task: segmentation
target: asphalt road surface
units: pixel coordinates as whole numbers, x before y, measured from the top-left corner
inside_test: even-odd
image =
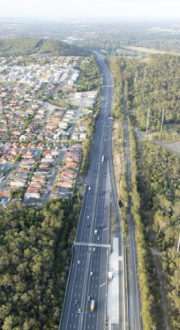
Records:
[[[130,329],[137,330],[143,330],[143,327],[141,315],[140,316],[141,310],[141,301],[139,285],[137,277],[137,256],[136,251],[135,230],[135,226],[133,216],[131,212],[131,198],[129,201],[129,227],[130,249],[130,272],[129,277],[130,275],[129,302],[129,317]],[[126,149],[127,172],[127,176],[128,184],[129,188],[131,184],[131,167],[130,154],[129,133],[128,124],[126,114],[126,104],[124,92],[123,93],[124,118],[125,141]]]
[[[112,109],[114,92],[112,78],[109,69],[105,63],[101,54],[96,53],[101,69],[103,75],[104,83],[102,90],[102,95],[101,110],[97,122],[91,158],[91,162],[87,178],[87,184],[79,222],[74,247],[74,254],[73,263],[66,301],[62,320],[60,328],[64,330],[71,330],[75,329],[82,330],[105,330],[106,305],[107,283],[107,271],[109,251],[109,225],[110,203],[110,193],[107,192],[108,186],[114,188],[114,173],[112,167],[111,140],[112,124]],[[116,227],[117,235],[121,236],[119,210],[117,204],[117,199],[116,190],[113,190],[112,197],[115,202],[116,221]],[[90,312],[90,301],[87,300],[89,295],[91,300],[95,300],[95,305],[94,312]],[[122,255],[122,242],[118,251]],[[90,277],[90,272],[94,273]],[[94,233],[97,229],[97,234]],[[77,299],[77,304],[74,303]]]

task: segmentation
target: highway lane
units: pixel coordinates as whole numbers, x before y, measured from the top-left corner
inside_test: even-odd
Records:
[[[90,167],[88,175],[88,182],[85,194],[76,238],[76,242],[86,243],[87,245],[76,245],[74,255],[73,265],[65,307],[62,325],[62,330],[79,329],[104,330],[105,322],[106,286],[107,278],[107,266],[109,249],[105,247],[101,247],[101,244],[109,244],[109,210],[110,194],[105,192],[107,186],[110,181],[108,170],[109,159],[111,158],[111,132],[112,126],[109,122],[109,117],[107,113],[112,114],[113,92],[112,78],[109,70],[99,54],[98,56],[104,79],[104,87],[102,93],[102,99],[100,115],[98,116]],[[90,303],[88,299],[89,294],[95,301],[95,308],[94,313],[90,312]],[[95,251],[88,243],[92,243],[99,244],[99,247],[95,247]],[[102,155],[106,156],[103,163],[102,160]],[[94,230],[98,230],[98,234],[94,234]],[[93,276],[89,276],[91,271],[93,271]],[[82,313],[77,313],[80,307]],[[79,301],[75,306],[75,300]]]
[[[129,226],[130,248],[130,267],[131,271],[130,276],[130,283],[129,306],[129,312],[130,328],[136,330],[143,330],[143,325],[141,315],[140,315],[142,307],[141,306],[141,298],[138,280],[137,275],[137,255],[136,251],[135,230],[135,226],[132,213],[131,212],[131,207],[132,205],[130,197],[129,200]],[[130,193],[131,177],[131,167],[130,154],[129,131],[128,124],[126,114],[126,103],[125,99],[124,90],[123,91],[123,96],[124,118],[125,141],[126,150],[127,172],[128,188]]]

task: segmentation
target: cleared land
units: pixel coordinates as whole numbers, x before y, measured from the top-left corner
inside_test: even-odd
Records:
[[[147,53],[154,54],[169,54],[176,55],[180,56],[180,54],[172,52],[167,52],[154,49],[151,49],[143,47],[126,46],[124,46],[121,48],[128,49],[134,51]]]

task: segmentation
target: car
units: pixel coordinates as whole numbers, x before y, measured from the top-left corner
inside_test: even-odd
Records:
[[[87,219],[89,219],[89,216],[87,216]]]
[[[75,305],[77,305],[78,301],[79,300],[75,300]]]
[[[89,208],[90,210],[90,207]]]
[[[90,295],[89,297],[88,295],[88,301],[92,300],[91,299]]]
[[[79,279],[78,278],[77,274],[76,276],[75,274],[75,280]]]
[[[97,238],[98,242],[100,238],[98,236]]]
[[[78,308],[78,313],[81,313],[81,308]]]
[[[79,259],[77,263],[80,264],[80,260]]]
[[[91,276],[93,276],[93,272],[91,270],[90,275]]]
[[[97,249],[93,248],[93,252],[95,252],[95,250]]]
[[[90,227],[90,224],[87,224],[87,227]]]
[[[97,220],[100,220],[99,216],[98,218],[97,216]]]

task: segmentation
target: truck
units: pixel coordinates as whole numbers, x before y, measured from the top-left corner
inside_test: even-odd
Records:
[[[91,312],[95,311],[94,310],[95,305],[95,301],[93,300],[91,300]]]
[[[108,272],[108,279],[111,280],[113,279],[113,273],[112,272]]]
[[[102,162],[104,162],[104,154],[102,157]]]

